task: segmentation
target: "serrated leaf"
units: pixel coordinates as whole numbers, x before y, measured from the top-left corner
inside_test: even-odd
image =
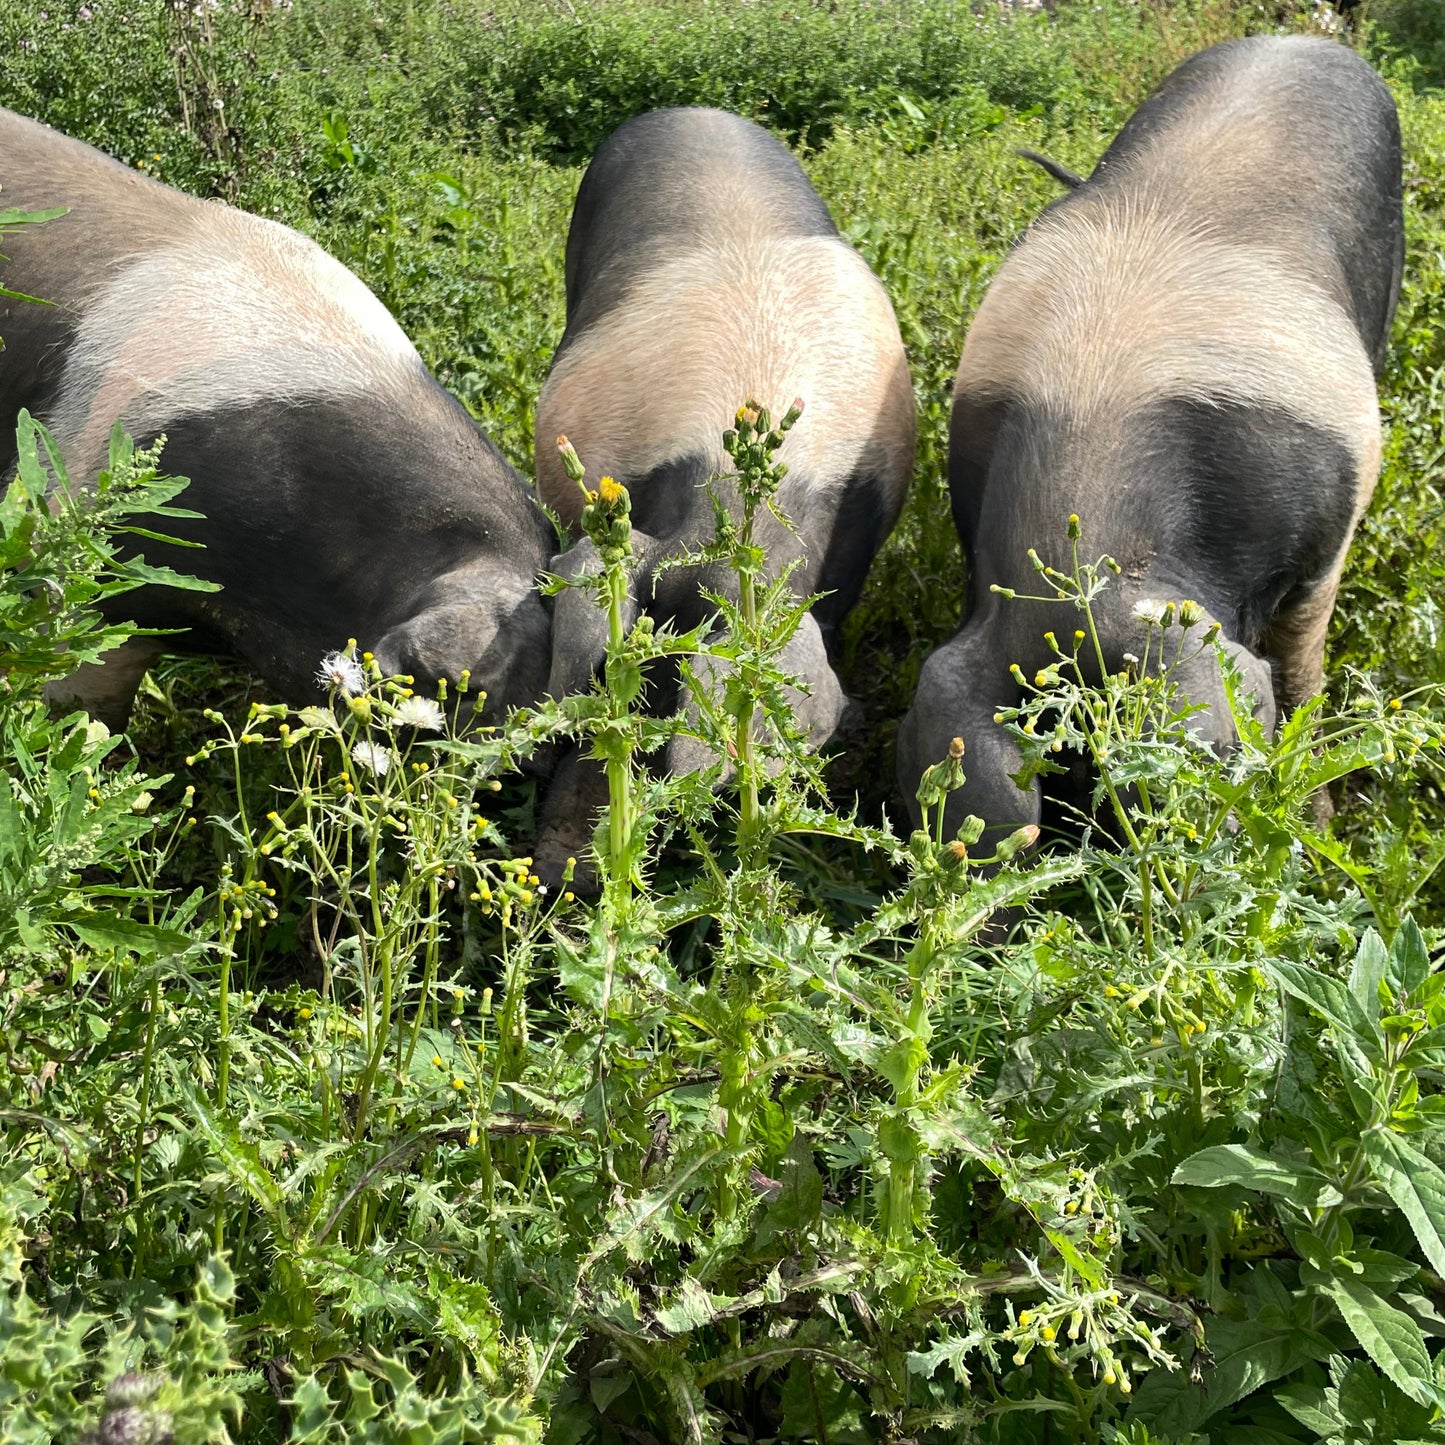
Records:
[[[1413,1319],[1392,1306],[1367,1285],[1357,1280],[1336,1275],[1322,1287],[1333,1301],[1361,1347],[1388,1378],[1409,1397],[1423,1404],[1445,1403],[1445,1399],[1433,1384],[1433,1366],[1422,1333]]]
[[[970,1382],[970,1375],[966,1365],[967,1356],[987,1344],[988,1336],[977,1330],[963,1336],[945,1336],[925,1351],[910,1351],[907,1355],[907,1367],[910,1374],[931,1380],[940,1364],[947,1363],[956,1382],[967,1387]]]
[[[1407,916],[1401,923],[1391,944],[1388,961],[1388,980],[1395,994],[1412,993],[1424,983],[1430,972],[1429,955],[1422,933],[1412,916]]]
[[[668,1304],[658,1309],[655,1314],[656,1322],[670,1334],[677,1335],[702,1327],[716,1319],[719,1311],[734,1301],[732,1296],[710,1294],[693,1276],[684,1276]]]
[[[1205,1148],[1182,1162],[1173,1172],[1172,1183],[1208,1187],[1235,1185],[1263,1193],[1280,1196],[1302,1207],[1317,1205],[1323,1193],[1332,1187],[1323,1175],[1311,1169],[1302,1169],[1252,1146],[1239,1143]]]
[[[1341,1431],[1345,1423],[1337,1408],[1337,1392],[1305,1383],[1292,1383],[1276,1390],[1273,1397],[1290,1415],[1322,1438],[1328,1437]]]
[[[1352,1067],[1367,1075],[1370,1071],[1369,1064],[1383,1057],[1383,1037],[1377,1025],[1363,1010],[1342,982],[1313,968],[1282,959],[1270,959],[1266,966],[1284,990],[1305,1004],[1334,1026],[1337,1043],[1350,1048]]]
[[[228,1179],[237,1184],[257,1203],[268,1217],[285,1225],[286,1215],[280,1186],[263,1163],[257,1145],[242,1137],[231,1122],[214,1114],[209,1104],[195,1091],[186,1089],[184,1097],[206,1140],[224,1167]],[[284,1232],[290,1234],[289,1226]]]
[[[94,948],[132,951],[146,955],[162,955],[182,952],[191,947],[194,941],[187,935],[143,922],[98,912],[59,919],[83,942]]]
[[[1445,1276],[1445,1172],[1403,1138],[1382,1129],[1374,1129],[1363,1135],[1362,1146],[1378,1180],[1406,1217],[1424,1254],[1436,1272]]]
[[[1129,1416],[1141,1420],[1159,1434],[1184,1436],[1201,1427],[1206,1420],[1271,1381],[1291,1373],[1312,1357],[1311,1337],[1287,1324],[1260,1319],[1237,1321],[1222,1318],[1210,1320],[1205,1327],[1206,1344],[1213,1361],[1200,1386],[1191,1382],[1186,1372],[1150,1371],[1139,1390]]]
[[[1389,959],[1383,941],[1373,929],[1366,931],[1361,939],[1352,967],[1349,982],[1350,992],[1366,1015],[1373,1020],[1378,1020],[1380,1015],[1379,985],[1385,980]]]

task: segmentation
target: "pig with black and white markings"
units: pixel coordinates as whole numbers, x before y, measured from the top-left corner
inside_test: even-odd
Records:
[[[1218,44],[1180,65],[1130,119],[1089,178],[1041,214],[1000,268],[967,335],[955,387],[950,446],[950,497],[968,562],[968,609],[962,630],[928,659],[899,740],[899,780],[911,809],[921,773],[962,736],[967,783],[947,805],[950,832],[969,814],[981,816],[994,834],[1039,821],[1040,789],[1015,786],[1021,754],[992,714],[1021,700],[1009,664],[1030,675],[1053,659],[1042,634],[1070,635],[1076,624],[1067,605],[1010,600],[989,590],[1040,591],[1026,550],[1067,571],[1066,518],[1080,515],[1086,555],[1112,554],[1124,570],[1093,604],[1110,669],[1144,637],[1134,610],[1152,599],[1194,600],[1217,623],[1266,724],[1320,690],[1325,637],[1349,541],[1375,485],[1382,453],[1376,386],[1403,267],[1400,131],[1391,95],[1366,63],[1335,42],[1295,37],[1261,37]],[[1236,741],[1217,662],[1209,648],[1175,673],[1187,701],[1203,707],[1190,726],[1219,750]]]
[[[794,156],[762,127],[719,110],[684,108],[652,112],[625,123],[600,148],[581,183],[566,249],[567,326],[536,411],[538,493],[576,533],[583,497],[562,469],[554,443],[560,432],[570,438],[593,480],[608,474],[630,489],[635,559],[630,607],[687,630],[715,610],[702,591],[735,592],[736,580],[723,567],[668,568],[655,580],[656,564],[711,539],[715,520],[707,483],[730,470],[721,435],[740,402],[753,397],[780,416],[797,397],[806,407],[778,455],[789,466],[776,500],[791,528],[760,512],[757,536],[772,576],[797,563],[789,583],[799,597],[825,593],[806,616],[780,664],[807,686],[795,699],[797,717],[816,747],[832,736],[847,702],[829,659],[830,647],[905,499],[915,450],[914,402],[905,353],[890,302],[868,265],[843,239]],[[606,620],[585,591],[569,590],[556,600],[551,691],[556,697],[587,687],[605,657]],[[549,810],[565,851],[580,852],[591,829],[573,758],[562,764]],[[566,576],[597,569],[596,549],[584,539],[554,564]],[[679,743],[667,760],[672,767],[691,767],[701,760]],[[722,499],[739,516],[737,493],[725,484]]]
[[[47,299],[51,307],[0,298],[0,416],[27,408],[54,431],[73,477],[94,477],[117,418],[141,444],[165,433],[164,469],[192,480],[183,502],[205,521],[167,524],[207,550],[174,552],[163,560],[223,585],[211,595],[150,586],[125,596],[123,611],[143,626],[189,629],[164,641],[164,648],[233,652],[293,702],[317,698],[317,662],[341,640],[354,635],[387,672],[413,674],[421,686],[466,670],[490,696],[489,713],[536,700],[546,681],[550,621],[534,585],[554,549],[552,529],[531,493],[464,409],[435,382],[397,323],[357,277],[303,236],[275,223],[179,193],[31,120],[0,110],[0,185],[6,206],[37,210],[64,205],[67,215],[8,237],[0,277],[9,288]],[[137,638],[67,682],[67,696],[114,726],[123,723],[140,677],[163,644]],[[14,464],[13,429],[0,437],[0,467]]]

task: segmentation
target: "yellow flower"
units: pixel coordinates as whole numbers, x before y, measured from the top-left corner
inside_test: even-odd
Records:
[[[617,505],[625,495],[625,489],[610,476],[603,475],[598,484],[597,495],[604,506],[611,507]]]

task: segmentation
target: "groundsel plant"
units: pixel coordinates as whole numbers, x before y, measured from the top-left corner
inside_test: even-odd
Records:
[[[435,681],[435,698],[419,694],[411,677],[384,678],[370,653],[357,654],[355,641],[320,660],[317,677],[329,701],[300,709],[254,703],[239,731],[214,710],[205,714],[220,731],[186,763],[230,756],[237,814],[214,820],[228,851],[215,904],[218,967],[215,1028],[218,1062],[210,1101],[196,1100],[219,1137],[237,1104],[232,1091],[238,1019],[255,1015],[263,996],[236,985],[235,964],[249,953],[247,940],[276,921],[280,891],[305,910],[297,941],[315,961],[316,984],[295,994],[294,1023],[318,1093],[323,1130],[338,1132],[371,1159],[374,1142],[426,1118],[477,1144],[500,1082],[494,1066],[502,1050],[470,1043],[459,1015],[467,992],[457,978],[459,958],[448,904],[456,899],[501,929],[503,955],[567,897],[552,898],[525,858],[504,857],[502,838],[484,806],[501,787],[494,775],[528,747],[527,722],[450,737],[448,703],[474,718],[484,704],[464,673],[453,699],[444,679]],[[386,1207],[384,1174],[373,1189],[329,1180],[309,1209],[323,1239],[343,1233],[357,1246],[371,1238]],[[263,750],[279,755],[282,781],[273,782],[272,807],[259,815],[248,802],[247,773]],[[520,1028],[524,1007],[519,980],[507,977],[503,1029]],[[216,1246],[225,1243],[217,1215]]]
[[[1080,561],[1081,523],[1075,514],[1067,522],[1072,561],[1067,573],[1046,565],[1033,548],[1027,554],[1047,592],[1030,598],[995,586],[1003,598],[1060,604],[1078,616],[1062,643],[1054,630],[1043,634],[1054,658],[1030,678],[1014,663],[1010,672],[1025,695],[1020,705],[997,712],[994,722],[1010,731],[1026,759],[1017,782],[1063,771],[1057,755],[1068,750],[1087,758],[1096,778],[1092,806],[1120,839],[1139,913],[1145,959],[1156,957],[1155,920],[1165,908],[1186,940],[1201,923],[1198,899],[1210,889],[1216,861],[1235,847],[1236,832],[1266,851],[1281,844],[1276,811],[1286,812],[1303,845],[1338,864],[1340,852],[1305,824],[1305,809],[1331,784],[1354,770],[1419,763],[1438,772],[1443,739],[1438,719],[1429,709],[1439,690],[1423,687],[1409,697],[1379,699],[1366,687],[1342,713],[1328,713],[1324,698],[1313,699],[1284,720],[1273,738],[1265,734],[1242,687],[1240,670],[1223,643],[1219,627],[1193,599],[1140,599],[1131,611],[1141,633],[1137,652],[1125,652],[1121,669],[1108,667],[1093,603],[1121,568],[1111,556],[1089,564]],[[1174,682],[1180,666],[1212,652],[1239,744],[1220,760],[1188,727],[1193,710]]]

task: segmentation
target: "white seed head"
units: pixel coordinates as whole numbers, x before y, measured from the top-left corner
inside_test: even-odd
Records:
[[[326,655],[322,660],[317,675],[317,682],[324,687],[340,691],[348,696],[356,696],[365,690],[365,676],[361,667],[354,659],[341,652],[334,652]]]
[[[395,710],[393,717],[398,726],[438,732],[444,730],[445,716],[439,704],[430,698],[413,695],[402,700]]]
[[[1166,604],[1155,599],[1143,598],[1136,602],[1132,609],[1132,617],[1143,624],[1160,625],[1164,622],[1167,610]]]
[[[379,777],[386,773],[394,761],[394,756],[390,750],[367,741],[363,741],[356,744],[351,751],[351,756],[358,766],[365,768]]]

